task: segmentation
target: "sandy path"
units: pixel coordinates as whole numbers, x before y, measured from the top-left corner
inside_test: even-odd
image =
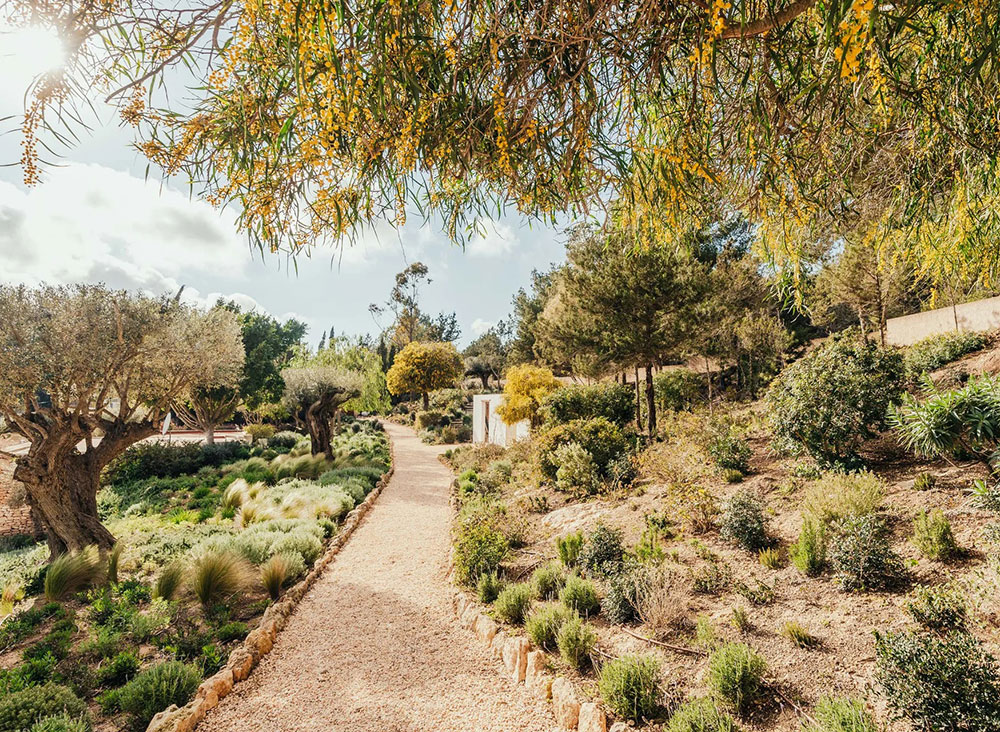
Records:
[[[408,428],[386,424],[394,444],[395,474],[375,505],[332,564],[299,605],[271,652],[246,680],[209,713],[197,730],[210,731],[435,732],[551,730],[556,726],[547,706],[501,674],[499,663],[453,618],[446,572],[450,510],[447,502],[451,473],[437,461],[438,448],[422,444]]]

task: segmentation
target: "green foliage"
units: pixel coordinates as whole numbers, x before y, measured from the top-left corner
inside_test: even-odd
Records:
[[[923,556],[933,560],[946,561],[958,555],[960,551],[954,538],[950,523],[941,510],[935,509],[929,512],[922,510],[918,512],[913,521],[914,531],[913,542]]]
[[[201,681],[201,675],[195,667],[176,661],[169,661],[157,665],[143,671],[121,688],[118,694],[118,699],[122,710],[131,716],[135,729],[145,728],[154,715],[172,704],[184,706],[194,694]]]
[[[622,563],[625,552],[622,531],[614,529],[602,523],[598,523],[596,527],[588,534],[585,544],[579,554],[579,564],[587,574],[598,576],[607,576],[616,572]]]
[[[153,592],[153,596],[161,598],[165,600],[172,600],[183,583],[185,570],[183,565],[178,561],[174,561],[164,567],[161,571],[157,578]]]
[[[731,428],[717,430],[710,438],[705,447],[707,453],[716,466],[724,471],[735,471],[745,475],[751,471],[749,462],[752,452],[746,441],[742,438]]]
[[[745,714],[760,695],[766,670],[766,662],[762,656],[745,644],[739,643],[728,643],[719,647],[710,657],[708,683],[718,702],[739,715]]]
[[[525,621],[525,629],[528,636],[535,645],[546,650],[555,650],[557,646],[557,636],[564,623],[576,615],[573,611],[563,606],[556,604],[537,606]]]
[[[302,439],[303,435],[292,431],[281,431],[266,440],[269,448],[283,450],[287,451],[294,447]]]
[[[576,567],[584,542],[584,538],[582,532],[575,532],[562,537],[557,537],[556,542],[557,551],[561,562],[567,568]]]
[[[682,368],[664,370],[655,375],[653,379],[655,395],[658,407],[663,410],[674,411],[688,410],[699,400],[705,379],[700,375],[690,370]]]
[[[603,478],[609,477],[609,471],[613,463],[627,454],[629,449],[629,440],[618,426],[602,417],[590,419],[577,419],[554,427],[542,433],[536,441],[536,455],[540,472],[546,480],[555,481],[560,465],[557,461],[557,452],[560,447],[574,442],[580,445],[592,458],[599,474]]]
[[[562,386],[550,393],[542,400],[539,411],[547,426],[553,426],[580,419],[589,419],[601,417],[622,427],[626,426],[634,417],[634,393],[632,387],[614,382],[601,382],[591,385],[570,385]]]
[[[482,499],[467,502],[459,513],[453,532],[454,552],[454,562],[458,581],[469,586],[474,585],[482,574],[496,573],[510,550],[510,542],[502,529],[502,523],[505,511],[503,506],[494,502]]]
[[[770,569],[780,569],[783,563],[781,551],[777,548],[772,547],[760,550],[757,555],[761,565]]]
[[[86,717],[73,718],[65,714],[52,716],[41,719],[31,726],[29,732],[87,732],[91,729],[89,721]]]
[[[804,649],[815,648],[820,645],[820,640],[812,634],[800,623],[793,620],[784,623],[781,630],[781,635],[792,642],[796,646]]]
[[[535,598],[534,589],[529,583],[516,583],[508,585],[500,591],[493,605],[496,612],[501,619],[509,623],[517,625],[523,622]]]
[[[232,441],[209,444],[190,442],[167,443],[150,441],[135,444],[110,463],[102,475],[102,483],[113,487],[116,491],[123,490],[128,484],[153,478],[168,478],[197,473],[201,468],[208,466],[216,467],[249,457],[249,447],[242,442]]]
[[[543,600],[555,599],[558,595],[566,580],[566,575],[560,562],[553,560],[535,569],[531,576],[531,582],[534,586],[537,596]]]
[[[649,583],[649,579],[647,569],[631,560],[622,566],[620,571],[608,577],[606,585],[606,591],[602,606],[604,613],[610,622],[621,624],[631,623],[639,618],[640,602]]]
[[[879,728],[861,701],[850,698],[844,698],[822,697],[811,713],[816,722],[809,722],[803,725],[802,732],[879,732]]]
[[[967,600],[957,585],[941,584],[943,585],[921,585],[916,588],[906,606],[907,610],[915,622],[930,630],[939,631],[964,630],[968,617]]]
[[[590,655],[597,642],[597,635],[590,626],[578,616],[572,615],[559,628],[556,641],[562,660],[575,669],[581,670],[587,666],[591,661]]]
[[[803,517],[803,524],[797,541],[789,549],[789,554],[792,562],[799,571],[809,576],[815,576],[821,573],[826,565],[827,543],[825,524],[816,518],[808,514]]]
[[[123,651],[104,661],[98,669],[97,680],[102,686],[111,687],[121,686],[137,674],[140,664],[138,656],[132,651]]]
[[[552,461],[559,466],[556,472],[555,481],[555,486],[558,490],[577,495],[590,495],[600,492],[601,482],[598,470],[592,456],[586,449],[576,442],[569,442],[558,447],[552,457]]]
[[[914,481],[914,490],[922,491],[931,490],[936,486],[937,480],[936,476],[934,474],[927,472],[922,472]]]
[[[570,575],[566,580],[559,594],[559,600],[568,608],[585,617],[591,617],[600,612],[601,604],[598,594],[596,585],[592,582],[575,575]]]
[[[760,498],[749,492],[744,490],[737,493],[728,501],[719,521],[720,534],[723,539],[736,543],[751,552],[757,552],[773,543],[767,532],[767,523],[764,513],[764,505]]]
[[[248,633],[248,626],[242,622],[230,622],[219,627],[215,634],[217,639],[221,642],[225,643],[236,640],[242,640]]]
[[[461,376],[464,370],[463,363],[453,344],[449,342],[425,342],[411,341],[396,356],[391,367],[386,374],[386,384],[390,393],[398,395],[406,393],[425,394],[433,390],[451,387]]]
[[[0,626],[0,654],[12,646],[30,636],[33,631],[46,620],[53,617],[60,619],[66,617],[66,611],[58,603],[50,602],[40,608],[34,607],[23,610],[12,616],[6,618]]]
[[[695,626],[695,642],[697,646],[708,649],[714,648],[718,642],[718,634],[714,625],[710,617],[704,614],[699,614],[696,619]]]
[[[46,599],[50,601],[59,601],[98,582],[103,576],[105,568],[95,546],[78,552],[69,552],[61,555],[51,562],[45,575],[44,592]]]
[[[192,565],[189,577],[189,585],[192,592],[205,608],[227,600],[244,589],[247,583],[246,566],[237,555],[227,552],[209,552],[196,559]]]
[[[874,473],[863,471],[849,474],[837,472],[824,473],[820,479],[810,483],[805,493],[802,506],[805,513],[828,526],[844,518],[869,515],[875,513],[881,508],[885,493],[885,482]]]
[[[447,420],[445,415],[442,412],[434,410],[417,412],[414,420],[415,426],[418,430],[425,430],[444,426]]]
[[[772,383],[766,395],[769,421],[777,438],[801,446],[822,463],[856,462],[859,444],[884,428],[887,409],[900,398],[903,384],[902,358],[897,352],[851,337],[836,337],[788,367]]]
[[[268,442],[275,434],[276,430],[274,426],[266,423],[253,423],[244,425],[244,431],[248,437],[250,437],[252,443]]]
[[[599,692],[604,703],[617,715],[633,722],[639,722],[657,717],[663,709],[664,693],[663,680],[659,662],[653,655],[627,655],[607,662],[602,666],[598,684]]]
[[[976,638],[964,632],[954,632],[943,635],[907,632],[875,633],[876,667],[875,678],[887,700],[892,718],[909,722],[917,730],[960,730],[964,732],[989,732],[1000,728],[1000,671],[993,656],[986,652]]]
[[[37,721],[44,718],[64,714],[70,717],[85,720],[89,728],[89,716],[86,704],[68,687],[52,683],[47,683],[4,695],[0,700],[0,732],[22,732],[30,727]]]
[[[730,716],[718,710],[713,701],[708,698],[698,698],[689,701],[680,706],[672,715],[668,724],[665,728],[665,732],[738,732],[738,728]]]
[[[846,516],[835,524],[829,540],[829,560],[840,586],[846,591],[859,591],[885,589],[890,587],[900,580],[904,572],[902,562],[891,548],[885,520],[877,514]]]
[[[904,363],[907,376],[914,381],[924,374],[929,373],[967,354],[981,349],[986,345],[987,339],[985,334],[976,332],[950,332],[931,336],[915,343],[907,348],[904,355]]]
[[[486,573],[480,574],[476,586],[477,592],[477,596],[480,602],[487,604],[494,602],[506,583],[504,581],[497,572]]]

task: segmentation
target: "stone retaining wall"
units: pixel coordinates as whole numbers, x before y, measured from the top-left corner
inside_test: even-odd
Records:
[[[9,537],[22,534],[34,535],[35,529],[32,519],[30,509],[22,500],[19,505],[13,505],[12,501],[15,491],[15,484],[13,480],[14,460],[0,458],[0,538]]]

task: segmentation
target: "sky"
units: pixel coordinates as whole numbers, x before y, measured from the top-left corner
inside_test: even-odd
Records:
[[[96,118],[87,118],[92,130],[82,132],[80,143],[61,151],[55,165],[45,168],[42,183],[28,189],[21,181],[19,116],[23,113],[24,91],[33,75],[59,63],[59,43],[45,33],[13,32],[0,25],[0,121],[0,131],[0,219],[0,282],[36,285],[88,282],[156,294],[184,289],[184,299],[208,306],[221,296],[283,319],[294,317],[309,325],[308,339],[314,346],[331,327],[339,334],[376,333],[379,329],[367,310],[370,303],[386,301],[395,274],[416,260],[428,265],[431,281],[422,291],[422,308],[431,314],[456,311],[462,331],[460,347],[509,314],[512,295],[529,282],[532,269],[545,269],[564,259],[563,231],[509,216],[487,227],[486,236],[474,238],[463,251],[433,225],[420,225],[415,216],[401,230],[384,223],[365,233],[354,246],[339,251],[325,246],[291,261],[284,255],[263,255],[249,246],[231,210],[217,210],[192,195],[183,180],[162,181],[156,172],[146,178],[146,160],[132,148],[133,129],[120,123],[112,108],[98,105]]]

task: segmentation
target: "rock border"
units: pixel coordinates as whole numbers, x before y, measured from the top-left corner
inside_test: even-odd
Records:
[[[515,683],[521,683],[537,697],[552,703],[552,710],[559,728],[578,732],[619,732],[628,728],[621,722],[614,724],[609,731],[607,716],[598,703],[583,701],[584,697],[578,693],[573,683],[564,676],[556,676],[548,671],[547,654],[543,650],[534,648],[527,638],[508,634],[494,619],[479,610],[477,604],[460,591],[455,591],[452,600],[453,609],[462,627],[471,631],[480,642],[488,647],[494,656],[502,662],[505,670]]]
[[[286,591],[279,601],[266,608],[257,627],[249,633],[243,643],[230,653],[226,666],[200,684],[193,699],[181,708],[173,705],[154,715],[145,732],[192,732],[210,710],[218,705],[221,699],[231,693],[235,685],[247,679],[252,671],[273,648],[277,635],[287,624],[288,620],[301,600],[335,558],[391,479],[395,468],[394,446],[390,438],[390,468],[377,482],[373,489],[363,501],[350,511],[321,557],[317,560],[304,578]]]

